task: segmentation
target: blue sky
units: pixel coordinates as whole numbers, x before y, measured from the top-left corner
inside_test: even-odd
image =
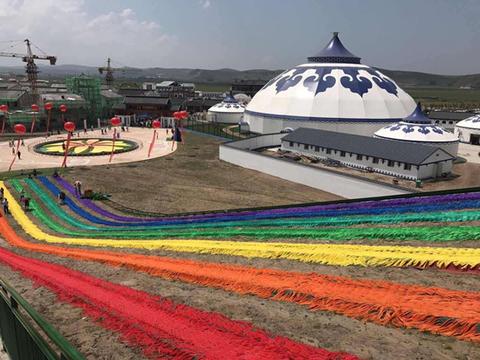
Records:
[[[363,63],[384,68],[451,74],[480,73],[480,0],[274,0],[245,0],[241,1],[219,0],[62,0],[0,0],[0,30],[5,40],[28,36],[44,50],[59,56],[59,63],[76,63],[98,66],[109,55],[120,65],[205,68],[210,69],[229,67],[240,69],[261,68],[276,69],[288,67],[304,62],[306,58],[324,46],[331,36],[331,31],[339,31],[342,40],[349,50],[362,58]],[[17,27],[19,20],[27,24]]]

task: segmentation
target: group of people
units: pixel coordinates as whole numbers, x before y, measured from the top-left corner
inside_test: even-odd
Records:
[[[10,140],[9,143],[9,147],[10,147],[12,151],[12,155],[17,156],[18,156],[18,159],[21,160],[21,152],[19,149],[17,152],[15,145],[15,140]],[[21,146],[25,146],[25,143],[23,139],[21,139]]]

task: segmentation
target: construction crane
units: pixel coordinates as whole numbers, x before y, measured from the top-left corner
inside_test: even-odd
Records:
[[[124,71],[124,69],[120,68],[115,68],[111,66],[111,58],[107,58],[107,66],[101,67],[98,68],[99,73],[102,74],[105,72],[105,81],[108,86],[112,85],[114,80],[113,73],[116,71]]]
[[[27,49],[27,53],[25,54],[5,52],[0,52],[0,57],[8,57],[21,58],[23,62],[26,62],[26,70],[27,78],[31,85],[31,94],[35,99],[37,95],[37,83],[38,75],[39,71],[37,65],[35,64],[35,60],[48,60],[50,63],[50,65],[55,65],[57,60],[56,56],[47,55],[40,49],[35,46],[38,50],[45,54],[41,55],[33,54],[31,47],[32,44],[29,39],[24,39]]]

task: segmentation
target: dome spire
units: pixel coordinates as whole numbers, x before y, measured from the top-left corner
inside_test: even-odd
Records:
[[[404,121],[403,122],[419,124],[431,124],[432,122],[424,113],[422,110],[420,101],[418,102],[416,107],[414,111],[408,116],[402,119]]]
[[[318,53],[313,56],[307,58],[309,62],[326,63],[352,63],[359,64],[361,59],[350,52],[346,49],[340,40],[338,36],[339,32],[333,32],[333,36],[329,43]]]

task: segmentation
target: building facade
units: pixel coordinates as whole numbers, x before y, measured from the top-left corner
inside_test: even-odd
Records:
[[[396,141],[380,139],[370,137],[313,129],[299,128],[282,138],[282,150],[304,155],[315,158],[337,162],[343,165],[397,177],[414,180],[421,179],[438,178],[450,174],[452,170],[454,157],[442,149],[418,144],[406,144]]]

